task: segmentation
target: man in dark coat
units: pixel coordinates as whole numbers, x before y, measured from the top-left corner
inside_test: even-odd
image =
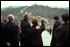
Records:
[[[4,38],[5,40],[4,36],[4,33],[6,33],[2,30],[4,30],[3,27],[5,23],[2,22],[2,15],[1,18],[1,26],[0,37],[0,46],[6,46],[4,42],[5,42]]]
[[[69,42],[69,22],[68,24],[69,19],[69,15],[67,14],[63,14],[62,16],[62,20],[63,24],[56,30],[55,34],[56,42],[57,40],[56,46],[69,46],[70,45]]]
[[[1,26],[0,37],[0,45],[1,47],[4,43],[4,42],[3,38],[4,40],[3,35],[4,34],[2,28],[3,30],[3,26],[2,17],[1,15]]]
[[[1,21],[1,26],[0,37],[0,46],[3,46],[4,44],[4,36],[3,25],[4,25]]]
[[[52,37],[51,46],[55,46],[56,44],[56,39],[54,38],[54,34],[56,30],[61,24],[58,20],[59,20],[59,17],[57,16],[56,15],[53,19],[55,23],[53,27]]]
[[[21,40],[21,46],[26,46],[30,45],[30,41],[28,35],[31,30],[31,26],[29,22],[28,21],[28,15],[24,15],[24,18],[21,22],[21,31],[22,31],[21,35],[22,33],[21,37],[20,42]]]
[[[8,19],[9,21],[3,25],[4,36],[3,34],[4,38],[4,42],[5,46],[19,46],[18,33],[18,27],[14,22],[14,17],[11,13],[8,17]]]

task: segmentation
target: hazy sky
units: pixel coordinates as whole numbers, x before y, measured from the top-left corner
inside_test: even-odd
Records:
[[[1,8],[11,6],[30,6],[34,4],[42,5],[47,6],[54,7],[58,7],[62,8],[69,7],[69,1],[1,1]]]

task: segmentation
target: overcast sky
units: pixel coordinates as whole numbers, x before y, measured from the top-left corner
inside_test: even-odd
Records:
[[[62,8],[69,7],[69,1],[1,1],[1,8],[11,6],[30,6],[34,4],[42,5],[47,6],[54,7],[58,7]]]

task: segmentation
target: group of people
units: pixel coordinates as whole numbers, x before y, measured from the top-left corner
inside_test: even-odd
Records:
[[[61,18],[62,16],[61,20],[62,22],[59,21],[59,17],[57,16],[54,17],[53,20],[55,23],[53,27],[52,38],[51,42],[51,46],[69,46],[69,14],[62,14]]]
[[[21,46],[43,46],[41,35],[41,34],[45,29],[44,20],[41,21],[42,25],[41,23],[41,26],[38,25],[38,21],[37,18],[33,18],[32,20],[32,24],[34,25],[31,26],[28,20],[28,15],[24,15],[23,21],[22,19],[21,21],[17,26],[14,22],[15,18],[14,19],[14,15],[10,14],[8,17],[8,22],[5,22],[1,23],[2,28],[1,35],[2,35],[1,38],[1,43],[0,41],[1,44],[0,45],[5,46],[19,46],[19,40],[21,44]]]
[[[21,21],[18,25],[14,23],[16,22],[14,22],[15,18],[14,15],[10,14],[8,17],[8,21],[4,23],[5,22],[1,22],[1,33],[0,37],[1,35],[0,39],[1,37],[0,42],[0,46],[19,46],[19,42],[20,40],[21,46],[43,46],[42,37],[41,36],[42,32],[46,29],[45,28],[44,20],[41,21],[41,25],[39,27],[38,23],[38,19],[37,18],[33,18],[32,21],[32,26],[30,25],[28,15],[26,15],[28,14],[24,15],[23,20],[21,20]],[[60,17],[56,16],[53,18],[55,23],[53,27],[52,38],[50,46],[69,46],[69,15],[67,14],[63,14],[62,17],[62,23],[59,22],[59,18]],[[2,21],[2,17],[1,15],[1,19]]]

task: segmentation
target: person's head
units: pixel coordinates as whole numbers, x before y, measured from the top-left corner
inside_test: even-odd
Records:
[[[28,15],[26,15],[28,14],[24,15],[24,20],[27,21],[28,21]]]
[[[62,14],[62,22],[64,23],[65,21],[65,23],[69,21],[69,14]]]
[[[41,24],[43,25],[44,24],[44,20],[41,20]]]
[[[33,18],[32,20],[32,24],[38,24],[38,22],[37,18]]]
[[[9,14],[8,17],[9,22],[10,21],[14,21],[15,19],[14,15],[13,14]]]
[[[8,21],[6,20],[2,21],[6,23]]]
[[[59,17],[58,16],[54,16],[53,19],[54,23],[55,22],[59,20]]]

